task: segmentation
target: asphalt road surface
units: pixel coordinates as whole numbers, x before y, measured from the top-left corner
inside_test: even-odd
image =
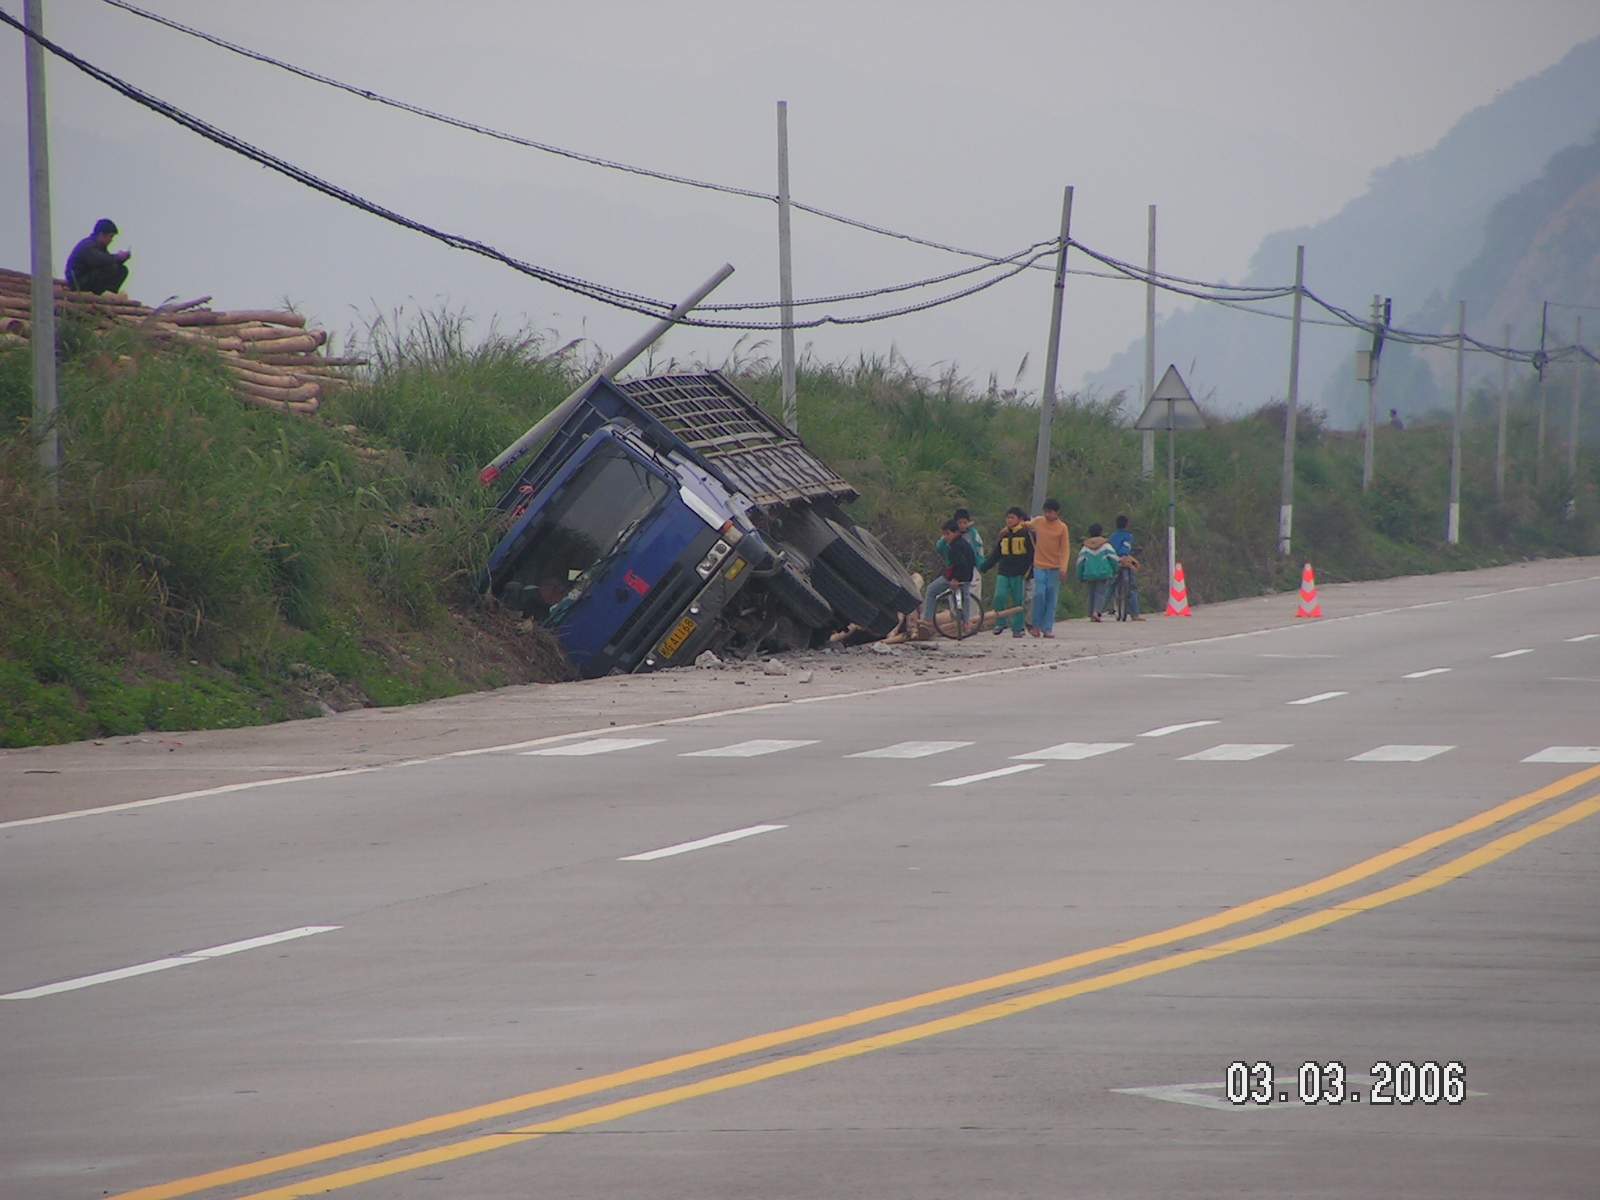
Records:
[[[1600,563],[1589,559],[1516,582],[1500,572],[1348,589],[1320,623],[1239,605],[1107,632],[1123,648],[1075,661],[1027,662],[1027,644],[1001,664],[795,700],[705,683],[687,714],[667,696],[672,676],[634,682],[632,720],[570,710],[555,732],[448,746],[365,748],[364,765],[328,750],[310,724],[299,763],[279,731],[273,770],[225,783],[230,744],[260,765],[261,734],[213,735],[203,772],[187,782],[150,767],[146,745],[100,748],[91,790],[74,784],[88,748],[40,752],[0,771],[0,1056],[0,1196],[23,1197],[683,1197],[1594,1197],[1600,1181]]]

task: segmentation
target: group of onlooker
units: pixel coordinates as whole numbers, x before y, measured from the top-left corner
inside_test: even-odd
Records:
[[[993,631],[999,637],[1009,628],[1013,637],[1053,638],[1056,613],[1070,558],[1070,532],[1057,499],[1046,499],[1039,516],[1031,518],[1017,505],[1007,509],[1004,526],[988,551],[968,509],[958,508],[944,524],[935,546],[945,569],[926,587],[923,618],[934,622],[938,601],[952,590],[958,594],[962,621],[969,621],[972,598],[981,598],[983,572],[998,570],[991,610],[1000,614]],[[1108,606],[1119,570],[1129,570],[1128,616],[1141,621],[1134,571],[1138,565],[1127,516],[1118,516],[1114,533],[1107,539],[1100,524],[1092,524],[1075,560],[1078,578],[1087,585],[1090,621],[1100,622]],[[1032,592],[1031,608],[1026,595],[1031,580]]]

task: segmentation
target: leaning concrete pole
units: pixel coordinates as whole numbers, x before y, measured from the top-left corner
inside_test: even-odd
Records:
[[[783,423],[793,432],[798,432],[795,335],[794,331],[791,232],[791,212],[788,143],[787,102],[779,100],[777,104],[778,170],[778,217],[780,316],[782,328],[780,332],[781,372],[782,385],[781,398]]]
[[[1581,397],[1585,362],[1582,346],[1583,331],[1581,314],[1577,319],[1574,342],[1575,346],[1574,368],[1567,440],[1567,452],[1566,475],[1575,497],[1576,493]]]
[[[582,401],[589,389],[598,379],[615,376],[656,341],[734,272],[732,265],[726,264],[675,306],[652,327],[612,359],[544,417],[499,454],[480,472],[479,481],[486,486],[493,484],[505,469],[534,449],[563,424]]]
[[[1144,380],[1144,404],[1148,404],[1155,388],[1155,290],[1157,209],[1153,203],[1148,207],[1147,282],[1145,299]],[[1141,476],[1147,479],[1153,475],[1155,455],[1155,430],[1149,429],[1142,432],[1141,461]]]
[[[1295,281],[1292,308],[1292,328],[1289,376],[1284,428],[1284,444],[1278,542],[1277,550],[1280,556],[1287,557],[1291,550],[1299,365],[1305,253],[1305,246],[1299,245],[1296,249]]]
[[[1070,223],[1074,188],[1068,185],[1064,190],[1059,246],[1053,286],[1052,305],[1043,390],[1041,395],[1039,425],[1030,514],[1038,515],[1047,494],[1051,432],[1055,403],[1067,255],[1070,238]]]
[[[1498,405],[1495,479],[1497,500],[1503,502],[1505,494],[1508,416],[1509,399],[1511,387],[1511,358],[1505,355],[1502,359],[1502,382]],[[1503,329],[1503,346],[1511,347],[1512,327],[1508,322]]]
[[[1464,406],[1465,302],[1460,300],[1458,310],[1458,334],[1456,349],[1456,374],[1454,415],[1452,425],[1450,469],[1450,494],[1447,521],[1447,542],[1452,545],[1458,544],[1460,537],[1460,502],[1462,429]]]
[[[57,421],[56,349],[46,102],[43,48],[33,37],[24,37],[25,76],[29,177],[29,211],[31,238],[31,341],[34,389],[33,428],[49,495],[53,500],[59,496],[60,442]],[[24,0],[25,28],[32,34],[43,36],[43,0]]]

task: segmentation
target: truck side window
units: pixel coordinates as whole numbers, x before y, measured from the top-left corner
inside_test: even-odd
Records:
[[[666,481],[612,443],[593,454],[549,501],[500,592],[501,601],[522,614],[548,624],[557,624],[611,558],[622,551],[635,528],[671,491]]]

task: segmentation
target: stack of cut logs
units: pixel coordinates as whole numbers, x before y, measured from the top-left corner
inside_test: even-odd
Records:
[[[364,365],[363,358],[332,358],[321,353],[328,337],[324,330],[307,328],[304,316],[288,311],[216,311],[205,307],[211,297],[150,307],[119,294],[99,295],[68,290],[63,282],[55,281],[56,314],[73,313],[108,328],[134,328],[158,343],[186,343],[214,349],[232,378],[233,389],[240,399],[256,406],[300,413],[315,413],[328,390],[350,383],[347,368]],[[28,341],[31,324],[31,276],[0,267],[0,349]]]

